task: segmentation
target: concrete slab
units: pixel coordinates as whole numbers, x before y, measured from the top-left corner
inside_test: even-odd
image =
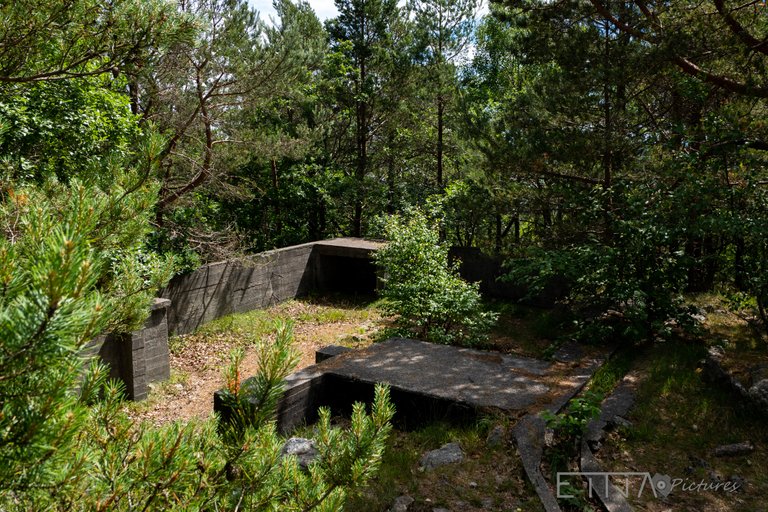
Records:
[[[315,242],[314,247],[318,254],[325,255],[359,258],[370,259],[375,252],[385,244],[382,242],[372,241],[359,238],[337,238],[333,239]]]
[[[346,414],[354,401],[371,402],[375,384],[388,383],[397,411],[396,421],[405,428],[435,419],[458,420],[470,419],[485,410],[502,410],[516,415],[533,414],[546,409],[556,412],[583,386],[601,363],[601,359],[586,357],[582,361],[568,363],[544,361],[492,352],[441,345],[400,338],[394,338],[363,349],[342,353],[289,376],[285,382],[284,394],[278,406],[278,427],[281,432],[289,432],[301,423],[315,421],[318,407],[328,406],[336,413]],[[215,398],[215,410],[226,416],[222,401]]]
[[[340,355],[328,361],[324,366],[325,373],[355,381],[370,383],[386,383],[396,389],[448,400],[468,405],[475,408],[497,408],[505,410],[516,410],[530,406],[547,393],[551,388],[540,379],[552,368],[550,363],[536,360],[489,352],[396,338],[375,344],[369,348]]]

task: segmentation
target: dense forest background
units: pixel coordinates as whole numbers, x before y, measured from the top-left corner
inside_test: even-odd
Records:
[[[370,417],[360,409],[346,435],[323,423],[324,464],[308,475],[278,457],[281,444],[266,415],[236,431],[216,434],[211,423],[135,431],[118,406],[119,391],[99,366],[84,374],[79,350],[97,334],[140,326],[158,289],[175,272],[185,272],[205,262],[338,235],[382,236],[381,217],[402,212],[437,228],[419,239],[475,248],[506,262],[506,279],[521,283],[533,295],[557,282],[560,302],[573,314],[584,339],[655,340],[695,325],[695,310],[683,300],[687,292],[716,291],[764,330],[768,324],[768,122],[768,12],[763,1],[504,0],[491,3],[489,14],[478,18],[475,0],[336,0],[339,16],[321,23],[307,3],[276,0],[277,20],[265,22],[241,0],[20,0],[0,3],[0,460],[0,507],[11,509],[151,509],[178,506],[217,508],[291,506],[290,510],[338,509],[348,489],[366,483],[380,459],[392,411],[382,388]],[[267,412],[294,360],[289,349],[290,333],[284,329],[280,345],[267,350],[259,388]]]
[[[108,6],[82,0],[49,7],[28,1],[6,6],[0,74],[0,169],[6,192],[16,186],[80,183],[106,191],[117,183],[128,192],[145,191],[148,237],[138,239],[143,263],[173,254],[177,273],[211,260],[339,235],[379,236],[377,217],[419,205],[440,217],[442,237],[455,246],[473,247],[514,262],[512,277],[534,288],[555,276],[569,284],[569,301],[590,311],[613,308],[657,331],[673,311],[677,293],[723,288],[734,300],[753,304],[766,320],[766,184],[766,12],[761,2],[652,3],[604,1],[492,2],[490,14],[480,17],[474,0],[349,0],[337,2],[339,16],[321,23],[307,3],[276,2],[277,19],[265,22],[243,1],[145,2],[123,0]]]

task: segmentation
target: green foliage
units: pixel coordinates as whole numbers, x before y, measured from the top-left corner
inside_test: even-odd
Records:
[[[73,452],[69,451],[83,427],[86,411],[77,407],[76,383],[83,364],[80,354],[88,341],[105,331],[113,329],[133,329],[144,320],[148,306],[158,287],[168,276],[168,265],[158,259],[140,253],[140,239],[146,228],[147,198],[153,192],[150,188],[125,197],[119,185],[106,192],[73,183],[71,188],[53,184],[46,190],[28,188],[8,189],[4,192],[0,220],[4,235],[0,240],[0,263],[2,287],[0,298],[0,332],[4,341],[0,361],[0,396],[4,397],[0,414],[0,455],[5,462],[0,470],[0,478],[11,492],[54,483],[51,479],[70,463]]]
[[[74,177],[97,180],[105,174],[108,163],[102,160],[129,154],[139,135],[137,119],[131,114],[126,96],[109,90],[110,82],[106,77],[93,77],[53,83],[45,82],[18,87],[0,102],[0,123],[5,129],[0,131],[1,174],[16,181],[27,180],[43,181],[52,176],[64,182]]]
[[[555,415],[546,410],[542,415],[547,420],[547,426],[553,430],[560,439],[568,442],[578,438],[583,434],[588,424],[592,419],[596,418],[600,411],[600,403],[602,402],[603,396],[588,390],[583,396],[570,400],[567,410]]]
[[[406,215],[389,217],[386,221],[384,231],[389,242],[376,253],[376,261],[384,276],[383,309],[398,316],[397,322],[405,334],[440,343],[472,345],[482,342],[497,319],[497,314],[484,310],[477,284],[468,284],[459,277],[457,267],[448,265],[448,248],[440,242],[438,228],[421,210],[410,210]]]
[[[135,198],[114,204],[107,195],[75,185],[73,189],[56,188],[61,197],[44,199],[38,191],[24,189],[6,192],[3,213],[3,230],[10,235],[1,239],[2,283],[0,329],[5,343],[0,358],[0,396],[4,397],[0,414],[0,454],[4,462],[0,470],[0,507],[4,510],[155,510],[208,508],[262,510],[338,510],[350,490],[367,482],[376,470],[390,426],[393,410],[385,387],[378,388],[370,416],[357,404],[349,432],[331,427],[328,412],[322,413],[317,438],[321,458],[304,474],[294,458],[279,456],[282,443],[272,420],[282,381],[295,362],[289,325],[279,325],[276,343],[259,342],[260,370],[254,378],[240,386],[237,365],[230,372],[230,386],[238,397],[247,393],[252,399],[240,422],[218,435],[214,420],[154,428],[130,421],[121,403],[122,387],[107,381],[108,370],[95,364],[84,374],[82,352],[88,341],[108,327],[132,326],[154,292],[153,277],[133,278],[128,271],[147,267],[112,263],[108,240],[126,235],[106,224],[115,217],[126,221],[118,206],[139,206]],[[129,292],[143,299],[142,308],[124,295]],[[143,223],[136,210],[130,210],[139,225]],[[113,279],[124,283],[120,286],[109,284]],[[148,288],[128,288],[139,283]],[[136,251],[119,257],[136,256]]]

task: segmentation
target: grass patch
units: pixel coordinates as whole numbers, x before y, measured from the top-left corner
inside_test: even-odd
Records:
[[[594,373],[588,385],[589,390],[602,396],[607,397],[629,371],[637,357],[636,347],[627,347],[618,350],[611,358]]]
[[[543,358],[552,352],[552,346],[560,339],[569,333],[572,325],[571,318],[565,310],[537,308],[504,301],[493,301],[488,303],[488,308],[499,314],[498,322],[491,332],[490,347],[502,351],[530,357]]]
[[[442,422],[433,423],[415,431],[406,432],[394,431],[389,440],[378,475],[370,486],[348,500],[344,510],[349,512],[387,511],[398,496],[409,495],[416,500],[408,509],[415,512],[428,511],[442,507],[450,510],[485,509],[512,511],[538,511],[543,510],[533,489],[529,486],[514,448],[506,445],[494,448],[486,447],[485,440],[488,431],[495,424],[504,424],[507,420],[501,417],[486,417],[471,425],[457,426]],[[421,471],[418,466],[420,458],[426,452],[440,447],[449,442],[459,442],[466,456],[461,463],[443,466],[430,471]]]
[[[700,376],[699,361],[705,356],[705,345],[675,342],[657,345],[645,355],[640,367],[643,378],[638,389],[637,402],[629,417],[634,425],[620,436],[615,433],[600,455],[607,463],[606,470],[656,472],[697,482],[703,479],[708,482],[714,475],[725,480],[736,474],[750,482],[747,491],[738,493],[711,492],[689,493],[678,492],[671,495],[664,507],[676,510],[755,510],[764,504],[764,496],[768,495],[768,463],[765,445],[768,440],[764,417],[759,417],[740,405],[727,391],[703,382]],[[717,445],[751,440],[759,447],[750,457],[716,458],[711,453]],[[650,492],[635,504],[645,508],[655,500]],[[696,466],[691,460],[704,460],[708,466]]]

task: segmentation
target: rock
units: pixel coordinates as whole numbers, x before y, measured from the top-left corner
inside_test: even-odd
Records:
[[[443,465],[461,462],[464,457],[463,451],[458,443],[453,442],[445,445],[438,449],[425,453],[420,460],[420,467],[427,470],[430,470]]]
[[[445,508],[434,508],[433,507],[432,512],[450,512],[450,510]]]
[[[547,427],[544,432],[544,445],[549,448],[553,447],[555,444],[555,434],[554,430],[548,427]]]
[[[723,480],[721,475],[717,472],[713,470],[708,471],[708,476],[709,478],[711,483],[715,484],[722,483]]]
[[[747,484],[746,480],[742,477],[738,475],[733,475],[729,478],[729,482],[732,484],[732,488],[737,492],[745,492]]]
[[[300,468],[306,469],[319,455],[313,440],[304,438],[293,437],[287,440],[281,450],[281,456],[293,455],[297,457]]]
[[[690,317],[694,320],[699,323],[704,323],[706,320],[706,316],[705,316],[701,314],[694,314]]]
[[[477,488],[478,486],[477,482],[472,481],[468,484],[470,488]]]
[[[628,429],[633,426],[632,422],[621,416],[617,415],[610,420],[609,425],[614,428],[621,428]]]
[[[724,348],[720,346],[713,346],[708,349],[708,355],[713,358],[717,360],[720,360],[725,354]]]
[[[768,379],[764,379],[759,381],[755,384],[749,389],[748,393],[750,397],[764,408],[768,408]]]
[[[745,442],[718,446],[714,451],[714,455],[718,457],[725,457],[746,455],[753,452],[755,448],[753,444],[749,441]]]
[[[495,447],[500,446],[504,443],[506,432],[502,425],[496,425],[488,434],[486,440],[486,445],[490,447]]]
[[[483,509],[490,509],[494,508],[494,502],[493,498],[487,497],[481,499],[481,505]]]
[[[751,368],[749,372],[750,376],[750,384],[756,384],[763,380],[768,379],[768,365],[763,364]]]
[[[403,495],[396,498],[392,506],[389,510],[391,512],[407,512],[408,508],[415,501],[411,496]]]

